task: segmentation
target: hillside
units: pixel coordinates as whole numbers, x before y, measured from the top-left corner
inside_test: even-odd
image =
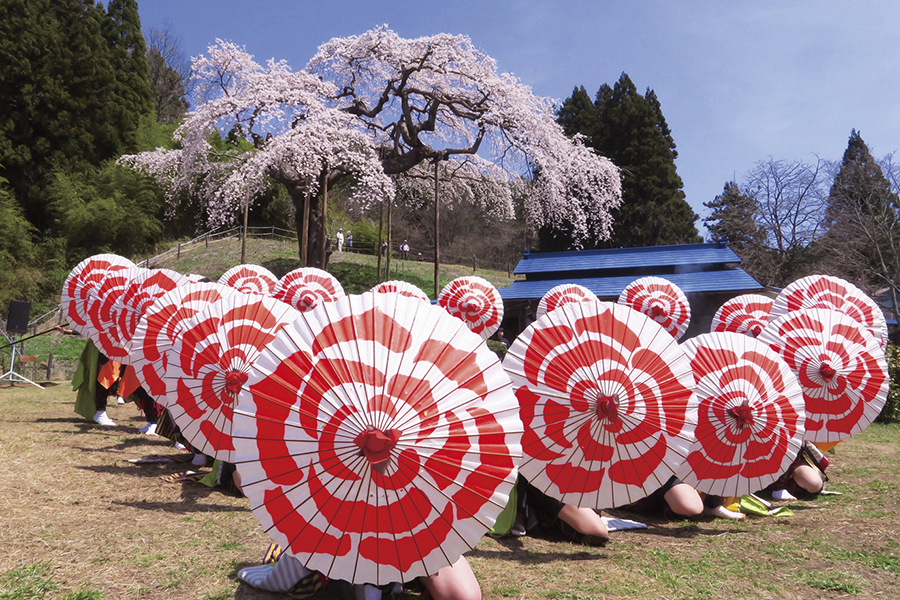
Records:
[[[224,272],[240,263],[241,244],[238,238],[225,238],[206,245],[202,243],[183,247],[181,251],[168,254],[153,265],[185,273],[200,274],[215,280]],[[36,356],[40,367],[34,378],[39,381],[71,379],[78,358],[83,348],[83,337],[51,333],[24,342],[24,353]],[[377,260],[375,256],[344,252],[332,254],[329,270],[340,282],[346,292],[352,294],[364,293],[376,284]],[[246,262],[263,266],[279,277],[301,266],[297,255],[296,242],[250,238],[247,243]],[[433,264],[393,259],[390,279],[404,280],[417,286],[434,299]],[[467,275],[476,275],[489,281],[498,288],[508,286],[514,279],[505,272],[481,269],[473,270],[471,266],[459,265],[441,265],[439,284],[441,288],[455,278]],[[0,363],[7,371],[10,364],[9,350],[0,350]],[[46,364],[52,352],[51,377],[46,376]],[[40,329],[51,327],[57,323],[55,316],[42,325]],[[136,262],[145,257],[133,257]]]
[[[225,238],[206,246],[201,243],[182,250],[180,257],[170,254],[154,265],[185,273],[194,273],[216,279],[229,268],[240,264],[241,248],[240,240],[236,238]],[[344,252],[332,254],[328,269],[341,283],[347,293],[362,293],[377,284],[377,256]],[[292,270],[300,267],[295,241],[250,238],[247,242],[246,262],[261,265],[280,277]],[[392,271],[389,278],[403,280],[418,286],[434,299],[433,264],[426,262],[404,261],[392,257]],[[478,268],[474,271],[471,265],[441,265],[439,282],[441,288],[456,277],[473,275],[486,279],[498,288],[508,286],[514,279],[507,272]]]

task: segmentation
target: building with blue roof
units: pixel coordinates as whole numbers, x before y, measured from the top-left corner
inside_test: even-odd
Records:
[[[764,292],[766,288],[740,267],[741,260],[724,242],[662,246],[539,253],[525,252],[513,273],[526,278],[498,290],[504,302],[505,313],[503,326],[508,337],[522,331],[532,319],[541,298],[552,288],[565,283],[576,283],[592,291],[601,300],[616,301],[623,290],[636,279],[647,276],[656,276],[669,280],[684,292],[691,305],[691,324],[683,339],[708,331],[714,314],[725,301],[740,294]]]

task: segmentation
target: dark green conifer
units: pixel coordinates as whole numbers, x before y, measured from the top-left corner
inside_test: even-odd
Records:
[[[620,208],[611,211],[615,220],[612,238],[607,242],[597,241],[597,247],[620,247],[692,243],[700,241],[695,224],[697,216],[685,200],[682,181],[676,172],[675,161],[677,157],[676,147],[654,91],[649,88],[642,97],[627,74],[623,73],[613,87],[603,84],[597,93],[595,101],[591,104],[584,88],[575,88],[571,97],[564,102],[558,113],[558,121],[569,136],[578,133],[586,136],[588,142],[598,153],[611,159],[622,171],[623,202]],[[551,232],[543,231],[540,236],[541,241],[559,247],[564,231]]]

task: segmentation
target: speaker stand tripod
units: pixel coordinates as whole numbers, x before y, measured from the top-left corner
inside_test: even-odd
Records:
[[[0,382],[9,381],[12,388],[15,386],[16,382],[31,384],[43,390],[44,387],[30,380],[19,373],[15,372],[14,368],[16,363],[16,359],[21,356],[21,352],[18,348],[17,341],[18,337],[17,334],[13,334],[12,343],[10,370],[6,373],[0,376]]]

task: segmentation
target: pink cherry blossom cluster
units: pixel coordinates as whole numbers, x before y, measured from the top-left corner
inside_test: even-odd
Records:
[[[567,138],[555,120],[556,101],[537,96],[510,73],[499,73],[494,60],[474,47],[467,36],[443,34],[405,40],[383,25],[359,36],[335,38],[322,45],[304,70],[293,72],[283,60],[260,66],[244,48],[220,39],[192,64],[203,100],[175,133],[180,150],[161,149],[123,157],[120,163],[141,171],[163,184],[173,203],[186,192],[202,200],[210,224],[217,225],[232,219],[236,208],[251,202],[274,181],[303,186],[315,195],[326,180],[330,183],[349,175],[354,183],[353,199],[363,204],[393,199],[396,185],[434,189],[425,177],[398,177],[432,161],[447,161],[445,173],[467,174],[457,178],[447,197],[489,202],[497,217],[511,218],[511,194],[524,194],[529,223],[535,227],[568,223],[573,228],[573,245],[579,248],[586,240],[608,238],[613,223],[608,212],[622,202],[619,172],[612,162],[588,149],[580,138]],[[225,150],[209,141],[216,134],[229,140]]]

